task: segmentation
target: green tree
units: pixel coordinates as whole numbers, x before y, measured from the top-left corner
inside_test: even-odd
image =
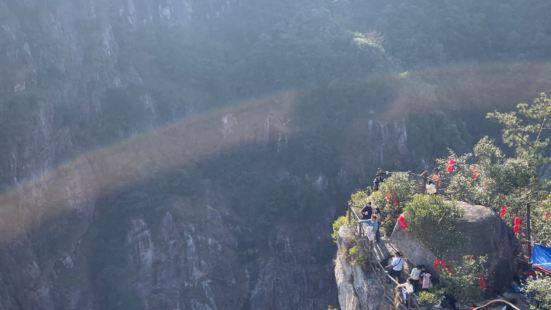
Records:
[[[524,218],[525,237],[529,240],[534,240],[538,242],[548,242],[551,238],[548,227],[549,223],[544,220],[543,212],[548,212],[549,205],[542,203],[548,195],[545,184],[540,181],[545,165],[549,163],[551,158],[549,152],[549,133],[551,129],[551,100],[543,93],[530,104],[522,103],[517,105],[517,111],[509,112],[493,112],[488,114],[487,118],[493,119],[503,126],[503,142],[514,151],[514,156],[510,157],[496,145],[492,139],[485,137],[480,140],[474,148],[474,152],[459,156],[451,151],[448,157],[437,160],[440,168],[440,176],[447,188],[446,193],[450,198],[485,205],[497,211],[505,204],[508,209],[505,219],[511,226],[515,215]],[[452,159],[456,162],[451,173],[447,171],[448,162]],[[531,228],[535,226],[537,233],[532,233]],[[533,217],[532,213],[538,216]]]
[[[497,112],[489,113],[487,117],[498,121],[503,127],[503,141],[510,147],[514,149],[516,157],[514,162],[520,170],[525,172],[521,178],[515,178],[520,184],[516,187],[517,199],[523,202],[523,213],[526,217],[527,227],[526,235],[529,241],[532,241],[531,226],[548,226],[548,223],[542,223],[542,218],[531,218],[532,207],[538,207],[548,194],[539,179],[543,173],[545,165],[551,161],[549,151],[551,124],[551,100],[545,93],[541,93],[539,97],[535,98],[532,104],[523,103],[517,104],[517,112]],[[551,235],[538,234],[536,241],[549,242]],[[540,228],[539,233],[547,231]]]
[[[508,112],[496,112],[488,113],[487,118],[494,119],[503,126],[502,134],[504,143],[515,150],[516,156],[526,160],[535,168],[539,168],[544,164],[549,162],[550,158],[547,151],[550,141],[548,133],[551,129],[551,100],[545,93],[541,93],[539,97],[534,99],[533,104],[521,103],[516,106],[518,111]]]

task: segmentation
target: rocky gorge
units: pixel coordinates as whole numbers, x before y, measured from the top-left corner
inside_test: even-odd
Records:
[[[356,187],[367,185],[375,168],[417,169],[445,150],[450,140],[457,149],[466,149],[484,130],[473,113],[511,105],[549,87],[550,66],[528,57],[505,63],[450,65],[443,69],[404,66],[394,44],[400,40],[389,35],[386,49],[371,37],[354,33],[376,27],[384,17],[372,18],[374,25],[342,21],[357,11],[353,1],[285,1],[280,4],[237,0],[187,1],[158,0],[74,1],[0,0],[0,243],[0,309],[172,309],[318,309],[337,304],[338,292],[333,271],[334,248],[328,228],[336,215],[344,211],[347,194]],[[374,0],[372,8],[380,10],[381,4]]]

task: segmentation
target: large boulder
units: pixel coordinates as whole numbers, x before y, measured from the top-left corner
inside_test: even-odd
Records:
[[[459,225],[458,234],[463,235],[464,241],[461,245],[451,250],[447,260],[454,261],[460,261],[463,256],[468,255],[481,256],[488,255],[489,288],[501,291],[508,287],[512,280],[516,270],[515,258],[518,250],[518,244],[511,229],[489,208],[478,205],[473,205],[463,202],[457,202],[458,206],[462,209],[463,215]],[[409,232],[401,229],[397,224],[391,236],[392,242],[398,250],[410,260],[415,265],[422,264],[431,269],[435,258],[434,254],[423,245],[420,241],[415,239]]]

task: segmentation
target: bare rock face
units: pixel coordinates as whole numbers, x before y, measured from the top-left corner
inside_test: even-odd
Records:
[[[353,233],[349,226],[343,225],[339,231],[338,240],[337,239],[338,249],[337,256],[335,262],[335,276],[338,288],[340,308],[344,310],[377,309],[386,309],[390,306],[384,298],[384,288],[380,283],[385,280],[381,275],[369,270],[363,270],[362,266],[353,264],[347,260],[347,253],[350,247],[352,247]]]
[[[488,255],[489,286],[492,289],[501,290],[509,286],[515,271],[515,261],[518,245],[511,230],[493,211],[486,207],[478,205],[473,205],[463,202],[458,202],[458,206],[462,209],[463,213],[458,232],[464,239],[463,244],[451,251],[449,260],[459,261],[463,256],[468,255],[481,256]],[[403,254],[414,264],[424,264],[430,269],[436,256],[409,233],[396,226],[391,237],[393,243],[399,251]]]

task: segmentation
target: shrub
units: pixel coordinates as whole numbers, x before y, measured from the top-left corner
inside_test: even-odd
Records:
[[[404,213],[410,230],[414,236],[438,257],[444,258],[449,250],[461,243],[462,239],[458,231],[457,226],[461,217],[461,213],[454,203],[445,203],[442,197],[433,195],[416,195],[411,202],[407,203]]]
[[[374,207],[378,207],[380,209],[379,220],[381,223],[381,230],[385,236],[390,236],[394,228],[398,216],[402,211],[404,204],[411,199],[415,191],[414,184],[410,181],[407,173],[401,172],[397,172],[385,180],[381,185],[379,190],[372,193],[367,200],[372,202]],[[391,199],[388,202],[385,196],[388,191],[391,195]]]
[[[354,241],[354,245],[348,250],[348,258],[350,262],[354,265],[361,265],[367,260],[367,256],[365,254],[364,250],[363,250],[361,245],[358,241]]]
[[[381,222],[381,229],[385,236],[389,237],[392,233],[396,223],[396,220],[393,218],[389,216],[387,216]]]
[[[551,215],[551,194],[548,194],[546,198],[539,202],[534,211],[532,219],[533,229],[533,237],[536,242],[541,243],[547,245],[551,245],[551,218],[549,218]]]
[[[487,260],[487,256],[483,256],[476,258],[472,256],[464,256],[462,262],[452,264],[452,270],[441,269],[441,279],[446,289],[446,291],[456,297],[459,302],[466,303],[470,303],[484,299],[483,292],[480,287],[480,277],[487,279],[488,275],[487,268],[485,267]]]
[[[415,186],[409,179],[408,173],[404,172],[397,172],[392,174],[392,176],[386,179],[380,186],[380,191],[382,194],[383,199],[386,193],[391,193],[391,201],[385,205],[387,206],[391,205],[398,208],[402,207],[405,203],[411,199],[415,192]]]
[[[367,191],[363,190],[359,190],[351,195],[351,198],[349,202],[351,206],[356,207],[362,207],[366,205],[370,200],[370,196],[368,195]]]
[[[551,309],[551,290],[549,289],[551,286],[551,277],[543,277],[545,278],[533,279],[529,279],[526,287],[524,290],[528,295],[533,296],[533,300],[531,302],[530,309]]]
[[[343,215],[336,219],[332,225],[333,229],[332,235],[331,235],[334,242],[338,241],[337,240],[338,232],[341,226],[345,225],[347,222],[347,216]]]
[[[434,288],[430,291],[423,291],[419,292],[418,297],[418,303],[421,305],[427,305],[425,306],[435,305],[439,303],[442,299],[444,294],[442,289],[438,289]]]

